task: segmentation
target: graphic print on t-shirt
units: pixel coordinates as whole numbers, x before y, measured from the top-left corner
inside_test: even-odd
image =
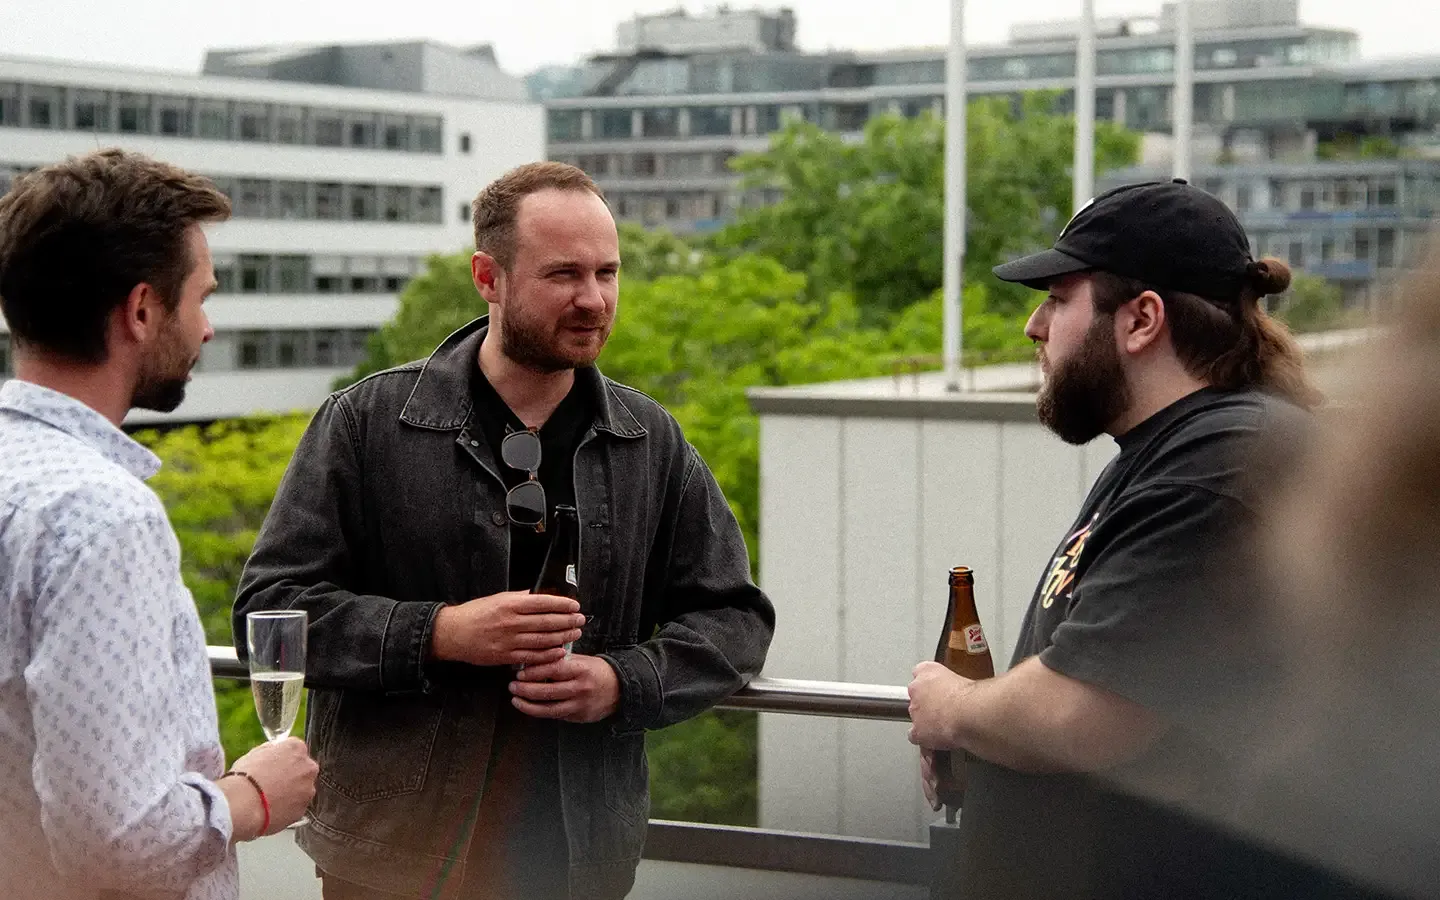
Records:
[[[1065,539],[1057,555],[1052,559],[1040,597],[1040,607],[1046,609],[1051,608],[1055,600],[1062,595],[1068,597],[1073,587],[1073,583],[1078,562],[1090,535],[1099,517],[1098,511],[1086,523]]]

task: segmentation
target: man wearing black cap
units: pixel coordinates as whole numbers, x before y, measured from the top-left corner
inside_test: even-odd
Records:
[[[918,665],[910,689],[914,744],[966,751],[971,761],[962,818],[961,893],[986,900],[1007,898],[1232,895],[1241,885],[1215,866],[1247,867],[1245,846],[1168,805],[1203,796],[1210,773],[1204,754],[1168,750],[1237,684],[1236,645],[1199,637],[1229,614],[1203,585],[1227,564],[1238,569],[1237,540],[1254,512],[1240,460],[1260,434],[1277,422],[1294,427],[1317,398],[1305,376],[1294,340],[1259,305],[1261,298],[1285,290],[1291,274],[1281,261],[1252,259],[1247,237],[1233,214],[1216,198],[1180,180],[1120,187],[1093,200],[1064,229],[1053,248],[995,268],[997,277],[1048,292],[1025,328],[1038,347],[1044,379],[1037,401],[1039,420],[1070,444],[1085,444],[1103,433],[1115,438],[1121,451],[1102,473],[1040,578],[1007,674],[982,682],[968,681],[931,662]],[[929,750],[921,766],[932,790]]]

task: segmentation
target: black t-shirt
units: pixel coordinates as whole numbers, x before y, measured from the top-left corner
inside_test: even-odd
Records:
[[[1031,776],[980,760],[972,762],[962,817],[961,895],[986,900],[1011,898],[1291,896],[1289,884],[1325,886],[1324,877],[1254,847],[1192,812],[1207,796],[1228,797],[1221,758],[1229,741],[1222,711],[1263,674],[1266,660],[1247,620],[1256,605],[1244,588],[1257,471],[1279,462],[1256,457],[1268,434],[1303,430],[1303,412],[1264,393],[1204,389],[1178,401],[1119,438],[1120,452],[1101,474],[1043,574],[1022,625],[1012,665],[1037,655],[1047,668],[1106,689],[1153,710],[1172,727],[1158,748],[1104,778],[1082,775]]]
[[[508,666],[496,669],[497,708],[486,782],[467,863],[464,897],[491,900],[527,897],[563,898],[568,894],[568,858],[559,791],[558,729],[556,722],[528,717],[512,707],[506,686],[514,675]],[[574,455],[593,419],[594,403],[578,380],[538,432],[542,448],[538,478],[546,493],[547,522],[553,522],[555,506],[575,504]],[[501,458],[500,447],[506,434],[526,428],[476,366],[472,374],[473,419],[491,450],[507,490],[529,478],[526,472],[510,468]],[[553,531],[538,532],[532,527],[510,525],[509,589],[528,592],[538,577]]]

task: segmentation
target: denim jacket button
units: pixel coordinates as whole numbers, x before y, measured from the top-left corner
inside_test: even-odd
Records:
[[[492,514],[492,521],[497,526],[503,526],[506,522],[506,517],[504,513],[499,511],[497,511]]]

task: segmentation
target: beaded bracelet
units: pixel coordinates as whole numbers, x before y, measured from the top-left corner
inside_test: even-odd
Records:
[[[253,786],[259,796],[263,812],[263,822],[259,833],[262,837],[267,834],[269,830],[271,814],[270,807],[267,796],[256,779],[246,772],[239,770],[228,770],[220,778],[231,777],[243,777]]]

